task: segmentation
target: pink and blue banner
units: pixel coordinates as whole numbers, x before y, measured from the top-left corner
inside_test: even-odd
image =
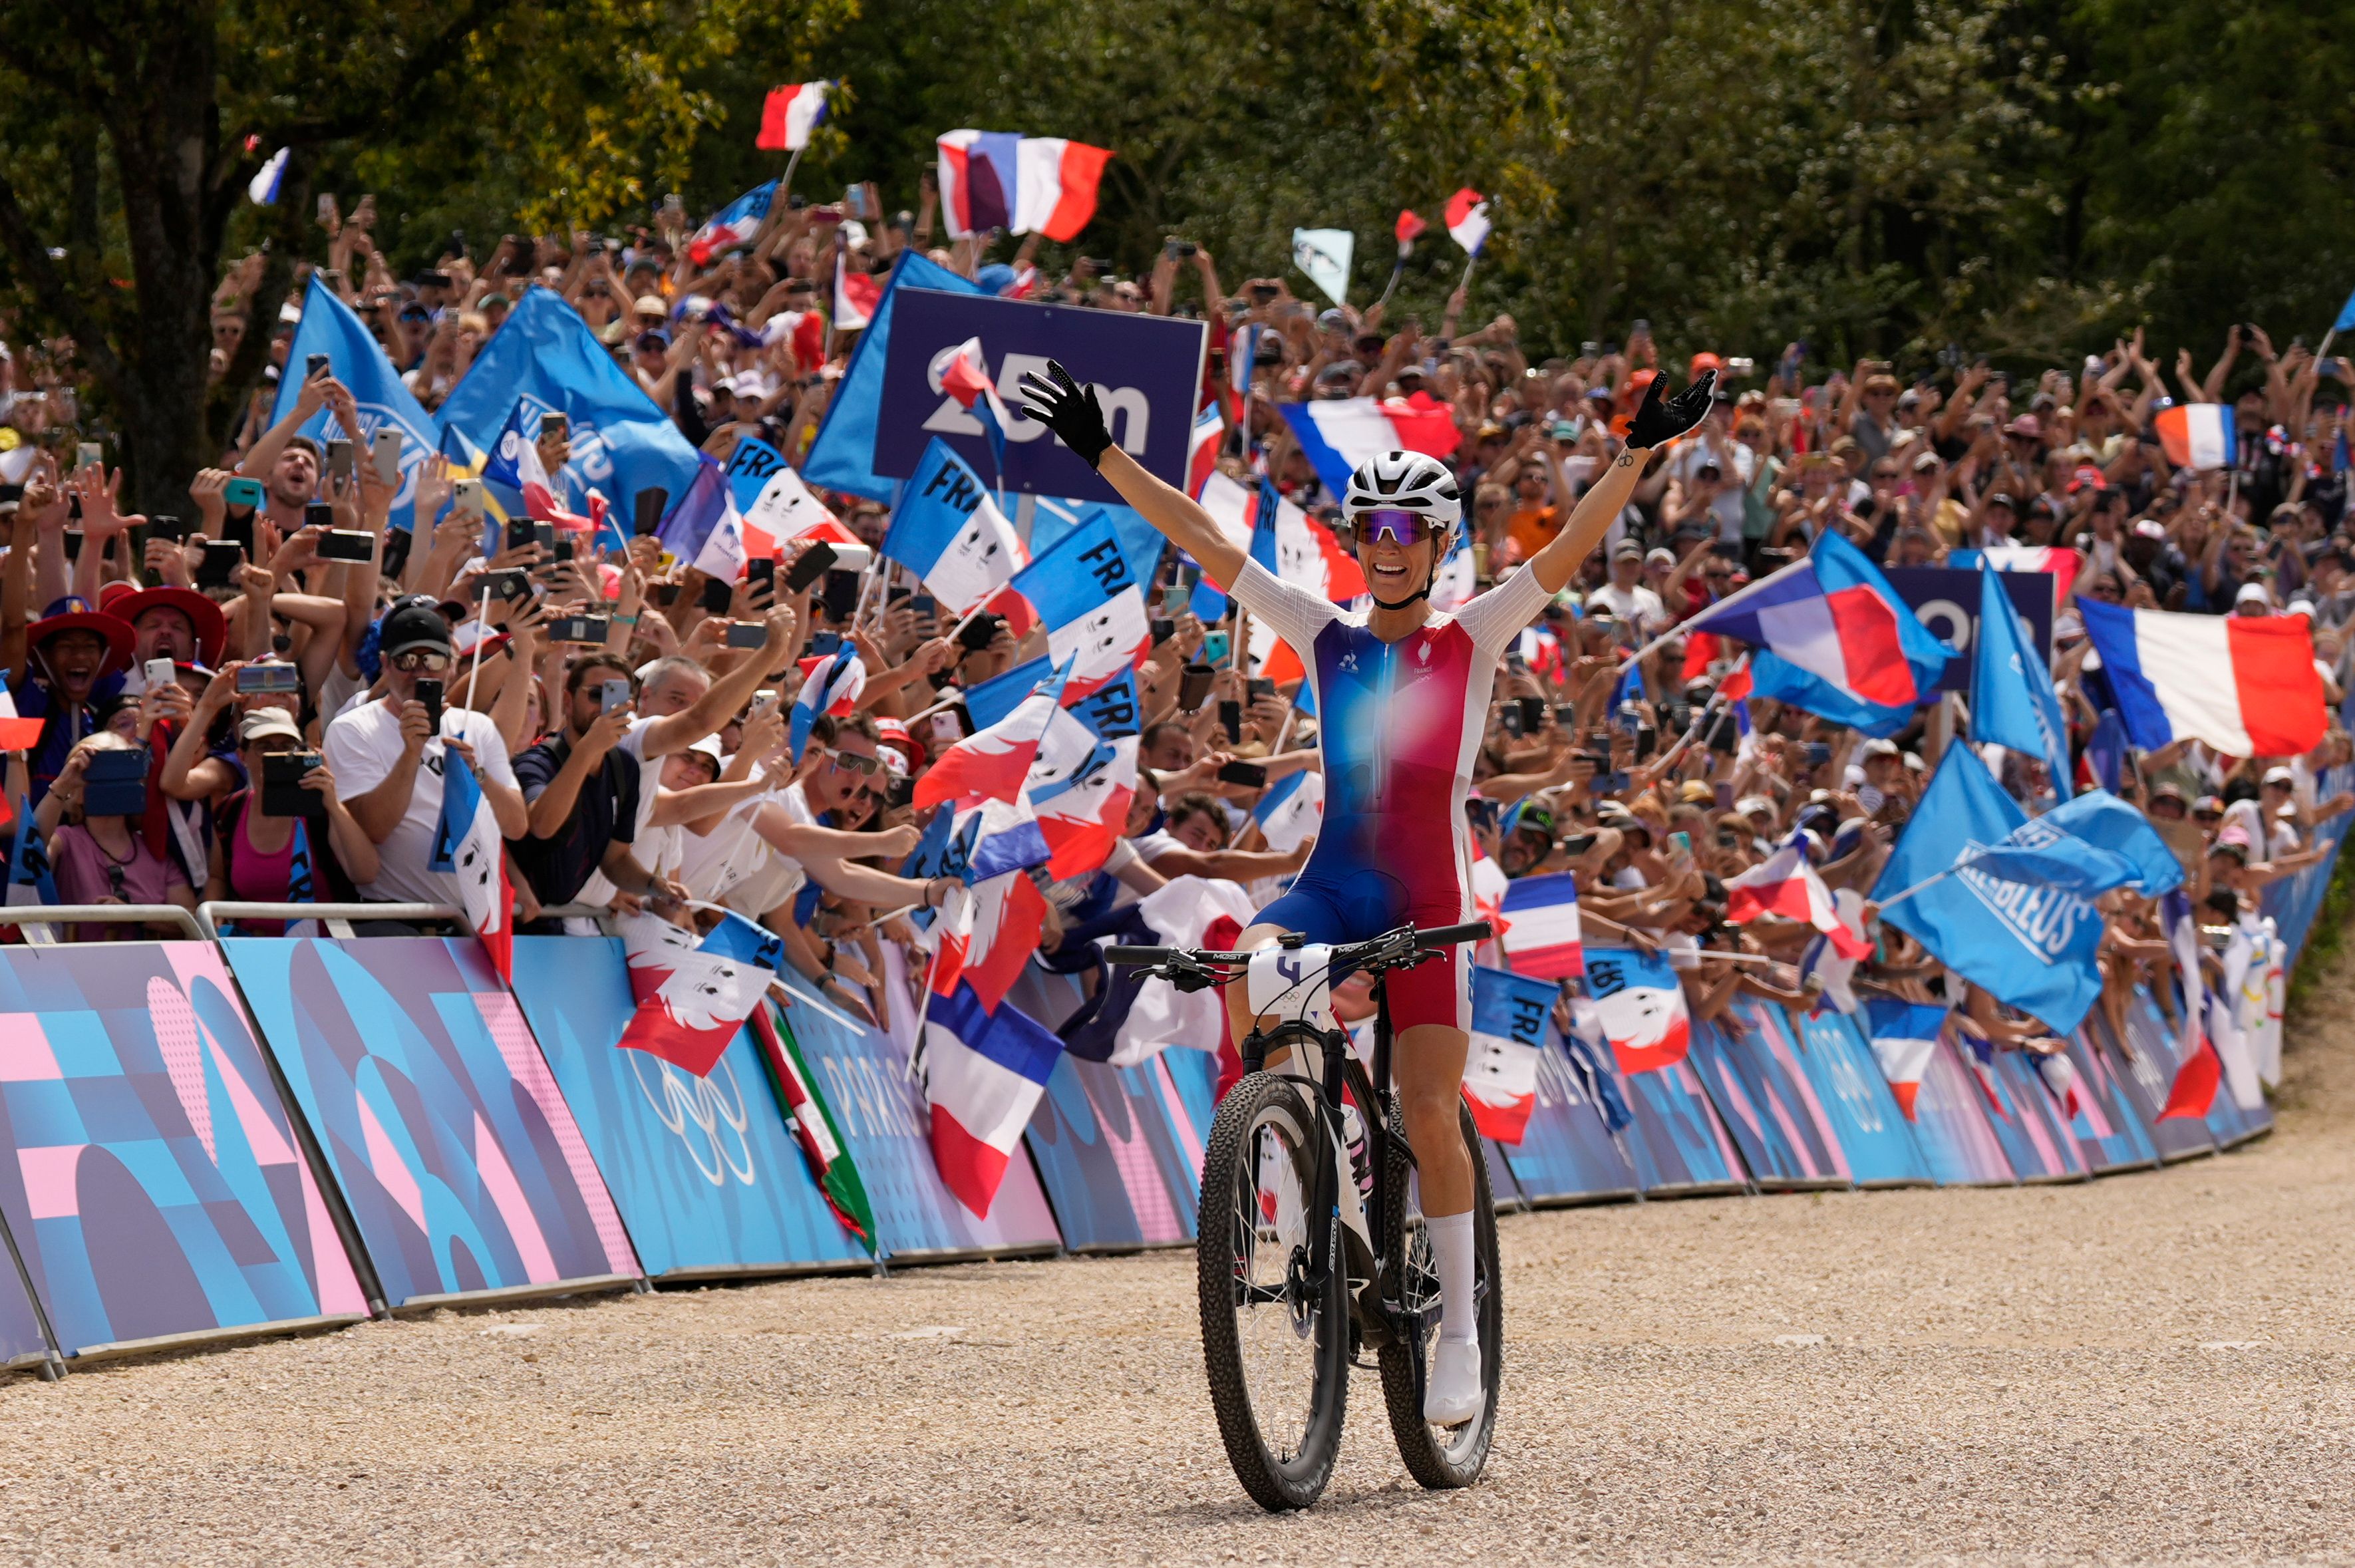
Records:
[[[1962,1064],[1953,1040],[1943,1034],[1932,1043],[1913,1100],[1913,1134],[1934,1182],[1941,1186],[2014,1186],[2019,1179],[1990,1122],[1987,1099],[1971,1071]]]
[[[368,1305],[261,1049],[249,1030],[220,955],[208,944],[10,946],[0,958],[0,1209],[61,1349],[67,1356],[366,1316]],[[0,1355],[13,1360],[38,1348],[15,1280],[0,1288]]]
[[[485,1295],[620,1283],[638,1276],[638,1264],[602,1177],[518,1007],[474,938],[374,937],[337,940],[283,937],[227,940],[219,944],[346,1200],[385,1301],[394,1308]]]
[[[1639,1179],[1611,1124],[1630,1126],[1632,1115],[1624,1103],[1607,1047],[1599,1051],[1569,1042],[1549,1023],[1537,1062],[1534,1102],[1519,1144],[1489,1146],[1493,1162],[1501,1160],[1511,1185],[1492,1182],[1500,1196],[1515,1188],[1531,1206],[1603,1202],[1631,1199],[1639,1191]]]
[[[1796,1029],[1784,1010],[1754,998],[1743,998],[1731,1011],[1742,1015],[1753,1029],[1770,1037],[1768,1048],[1796,1067],[1833,1134],[1857,1186],[1871,1188],[1927,1184],[1933,1179],[1878,1061],[1859,1027],[1840,1014],[1822,1014],[1801,1019]]]
[[[1774,1040],[1751,1027],[1740,1014],[1730,1012],[1721,1019],[1695,1024],[1691,1064],[1703,1081],[1757,1186],[1764,1191],[1848,1188],[1853,1180],[1828,1120],[1804,1075],[1787,1053],[1777,1053]]]

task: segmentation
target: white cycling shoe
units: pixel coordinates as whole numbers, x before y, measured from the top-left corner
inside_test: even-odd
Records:
[[[1485,1404],[1481,1348],[1477,1339],[1460,1340],[1443,1338],[1438,1340],[1427,1384],[1423,1411],[1425,1422],[1441,1426],[1455,1426],[1473,1420],[1480,1414]]]

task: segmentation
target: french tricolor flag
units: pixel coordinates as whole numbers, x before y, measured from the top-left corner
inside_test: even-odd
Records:
[[[1915,1104],[1922,1083],[1945,1025],[1946,1008],[1875,997],[1865,1002],[1872,1049],[1902,1113],[1909,1121],[1917,1120]]]
[[[1845,957],[1860,960],[1870,955],[1873,946],[1841,922],[1828,890],[1806,859],[1801,834],[1795,832],[1764,861],[1726,882],[1726,920],[1740,924],[1769,913],[1809,924],[1824,934],[1835,951]]]
[[[2200,963],[2201,935],[2197,918],[2187,894],[2179,890],[2162,895],[2160,916],[2181,977],[2184,1005],[2178,1043],[2179,1064],[2158,1119],[2200,1119],[2206,1116],[2224,1076],[2222,1059],[2209,1023],[2212,1021]]]
[[[1188,494],[1199,497],[1207,480],[1214,470],[1225,427],[1221,412],[1215,400],[1205,405],[1195,420],[1189,433],[1186,490]]]
[[[760,129],[756,137],[756,149],[774,151],[798,151],[806,147],[815,127],[824,121],[826,110],[826,92],[831,82],[822,80],[774,88],[765,96]]]
[[[2077,607],[2113,689],[2131,743],[2141,751],[2158,750],[2178,740],[2197,739],[2222,754],[2234,757],[2288,756],[2308,751],[2320,741],[2327,726],[2324,695],[2306,616],[2251,617],[2167,613],[2081,600]]]
[[[961,985],[947,997],[935,997],[927,1011],[924,1027],[924,1089],[931,1111],[931,1141],[943,1184],[975,1215],[986,1219],[1008,1164],[1063,1048],[1060,1039],[1008,1004],[986,1009],[969,986]]]
[[[1117,528],[1109,514],[1098,509],[1015,575],[1011,587],[1035,610],[1039,622],[1048,627],[1049,656],[1068,665],[1073,701],[1144,665],[1151,648],[1151,626],[1141,583],[1131,571]]]
[[[1077,709],[1060,709],[1050,717],[1028,778],[1026,796],[1050,852],[1047,869],[1058,880],[1081,876],[1101,868],[1121,837],[1136,785],[1139,707],[1134,672],[1124,670],[1114,680],[1082,700]]]
[[[1013,419],[989,375],[979,337],[974,336],[937,353],[930,367],[931,379],[948,396],[980,423],[998,468],[1003,471],[1007,430]]]
[[[799,661],[802,682],[790,715],[790,753],[796,763],[800,763],[816,718],[822,714],[843,718],[853,711],[864,689],[867,673],[854,644],[846,641],[831,655],[821,655]]]
[[[962,740],[944,752],[916,784],[912,805],[920,812],[946,802],[993,799],[1012,803],[1020,796],[1050,721],[1060,710],[1060,699],[1071,667],[1067,659],[1002,720]]]
[[[636,1008],[616,1047],[645,1051],[696,1077],[707,1077],[779,975],[783,961],[783,939],[732,912],[703,938],[654,914],[640,912],[621,917],[616,925],[623,939]]]
[[[5,673],[0,673],[0,752],[26,751],[37,747],[46,720],[42,719],[27,719],[19,717],[12,696],[8,690]]]
[[[1036,231],[1058,242],[1072,240],[1093,216],[1103,170],[1114,154],[1109,150],[1063,139],[959,129],[938,137],[938,193],[951,239],[999,229],[1018,235]]]
[[[951,615],[964,616],[1007,587],[1030,561],[1027,549],[982,482],[954,451],[934,436],[904,488],[881,545],[882,555],[913,571]]]
[[[1452,238],[1469,254],[1477,255],[1489,234],[1491,227],[1487,199],[1474,188],[1467,187],[1460,189],[1450,197],[1444,209],[1444,221]]]
[[[1508,884],[1498,909],[1505,921],[1501,943],[1508,965],[1514,973],[1547,981],[1582,975],[1584,967],[1575,874],[1559,872],[1522,878]]]
[[[1252,810],[1250,818],[1258,825],[1267,848],[1276,853],[1289,853],[1302,842],[1320,832],[1325,787],[1322,773],[1305,768],[1289,774],[1273,784]]]
[[[848,272],[843,254],[837,253],[833,300],[833,329],[844,332],[862,330],[868,325],[880,301],[884,284],[882,279],[871,274]]]
[[[2171,464],[2198,470],[2211,470],[2231,466],[2237,457],[2237,436],[2234,412],[2230,403],[2198,403],[2178,405],[2159,411],[2153,421],[2165,455]]]
[[[1465,1097],[1479,1135],[1504,1144],[1521,1143],[1534,1105],[1537,1072],[1550,1013],[1559,991],[1556,984],[1488,967],[1473,967],[1470,1047],[1462,1084]]]
[[[748,191],[715,213],[688,240],[687,254],[697,267],[706,266],[713,256],[751,240],[767,216],[779,182],[771,180]]]
[[[1279,404],[1278,409],[1327,488],[1338,496],[1346,491],[1350,474],[1366,461],[1391,450],[1412,451],[1444,459],[1453,455],[1461,439],[1452,411],[1420,392],[1407,400],[1383,400],[1371,397]]]

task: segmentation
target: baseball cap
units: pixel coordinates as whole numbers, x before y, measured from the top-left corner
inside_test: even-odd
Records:
[[[2263,776],[2262,782],[2265,784],[2275,784],[2292,785],[2295,781],[2291,770],[2286,766],[2276,766],[2268,770]]]
[[[1655,547],[1644,558],[1647,565],[1657,564],[1673,567],[1677,561],[1676,556],[1666,548]]]
[[[2005,427],[2005,434],[2033,439],[2041,438],[2041,422],[2033,412],[2018,415]]]
[[[1702,351],[1692,356],[1689,368],[1689,379],[1697,379],[1706,370],[1724,371],[1724,362],[1721,357],[1713,352]]]
[[[2237,592],[2233,601],[2235,605],[2254,602],[2270,606],[2270,596],[2262,584],[2253,581],[2243,583]]]
[[[304,736],[292,717],[283,708],[271,707],[258,709],[243,716],[239,724],[239,737],[240,744],[249,744],[262,739],[275,737],[290,739],[301,743]]]
[[[1614,547],[1612,552],[1612,559],[1615,560],[1622,558],[1642,560],[1645,553],[1642,546],[1631,540],[1626,540]]]
[[[389,658],[409,651],[422,649],[448,652],[452,645],[449,625],[439,612],[430,606],[405,604],[391,611],[383,621],[380,637],[380,653]]]

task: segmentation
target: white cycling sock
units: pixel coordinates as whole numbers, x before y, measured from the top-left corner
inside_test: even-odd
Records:
[[[1425,1220],[1442,1293],[1442,1338],[1468,1342],[1477,1339],[1476,1302],[1476,1257],[1473,1211]]]

